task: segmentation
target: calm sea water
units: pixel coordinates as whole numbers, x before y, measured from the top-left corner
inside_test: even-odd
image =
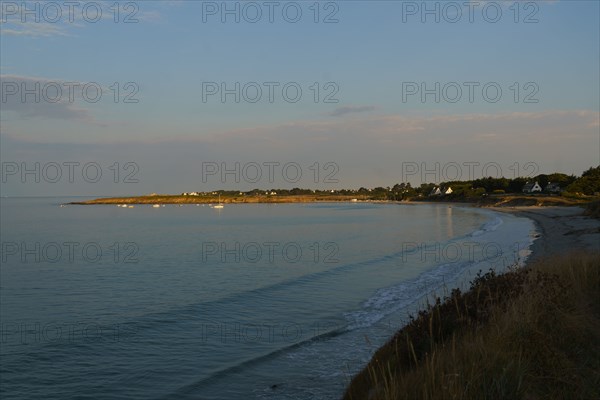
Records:
[[[359,371],[377,348],[393,334],[432,292],[443,294],[450,288],[467,284],[478,270],[502,269],[524,260],[534,226],[529,220],[473,208],[439,205],[411,205],[352,203],[256,205],[226,205],[223,211],[195,205],[123,208],[112,206],[58,206],[75,198],[1,198],[2,262],[0,272],[0,398],[5,399],[330,399],[339,398],[352,375]]]

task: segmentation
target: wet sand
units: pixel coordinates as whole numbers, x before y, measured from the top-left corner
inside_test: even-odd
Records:
[[[583,208],[577,207],[546,207],[531,206],[527,207],[497,207],[489,208],[495,211],[511,213],[515,215],[529,218],[533,220],[540,235],[534,242],[531,248],[532,253],[527,262],[531,262],[543,257],[549,257],[563,255],[576,250],[600,253],[600,220],[583,215]]]

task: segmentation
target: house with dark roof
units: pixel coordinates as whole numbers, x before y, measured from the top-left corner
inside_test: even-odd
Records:
[[[538,182],[537,181],[533,183],[529,182],[527,182],[524,186],[522,190],[523,193],[537,193],[542,192],[542,189]]]
[[[448,195],[452,193],[453,191],[451,188],[451,187],[444,188],[440,186],[441,187],[434,187],[432,191],[430,192],[429,196],[437,196]]]
[[[549,182],[547,186],[544,189],[545,192],[552,193],[560,193],[562,190],[559,184],[555,183]]]

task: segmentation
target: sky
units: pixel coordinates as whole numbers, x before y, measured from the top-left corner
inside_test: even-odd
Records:
[[[586,169],[600,164],[600,1],[255,1],[4,1],[0,2],[0,154],[2,161],[1,196],[108,196],[230,189],[312,188],[327,189],[391,186],[398,182],[425,183],[490,176],[510,178],[556,172],[579,175]]]

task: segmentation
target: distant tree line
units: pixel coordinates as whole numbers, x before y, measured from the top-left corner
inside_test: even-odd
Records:
[[[551,183],[557,185],[563,193],[574,195],[594,195],[600,193],[600,165],[596,167],[591,167],[578,177],[561,173],[543,174],[528,178],[523,177],[511,178],[496,178],[490,177],[467,181],[453,181],[438,183],[424,183],[415,188],[409,183],[398,183],[391,187],[377,187],[369,189],[363,187],[356,189],[315,190],[298,188],[288,189],[254,189],[246,192],[221,190],[212,192],[203,192],[202,195],[210,195],[217,194],[234,197],[245,196],[272,196],[315,195],[323,196],[332,195],[344,195],[348,196],[355,195],[375,200],[394,200],[398,201],[416,198],[428,197],[437,188],[452,188],[452,194],[443,195],[445,199],[459,200],[463,199],[468,200],[496,194],[518,194],[522,193],[524,185],[529,182],[537,182],[544,189]]]
[[[496,178],[490,177],[467,181],[455,181],[443,182],[439,184],[429,183],[422,184],[418,187],[413,187],[408,183],[396,184],[388,194],[388,199],[399,200],[420,197],[429,196],[436,187],[452,189],[452,193],[443,197],[451,199],[474,198],[494,194],[513,194],[522,193],[524,185],[529,182],[537,182],[544,189],[551,183],[559,186],[561,191],[572,194],[594,195],[600,193],[600,165],[596,167],[591,167],[583,173],[581,177],[560,173],[542,174],[529,178],[520,177],[516,178]],[[375,195],[383,196],[384,192],[379,188],[375,188]]]

